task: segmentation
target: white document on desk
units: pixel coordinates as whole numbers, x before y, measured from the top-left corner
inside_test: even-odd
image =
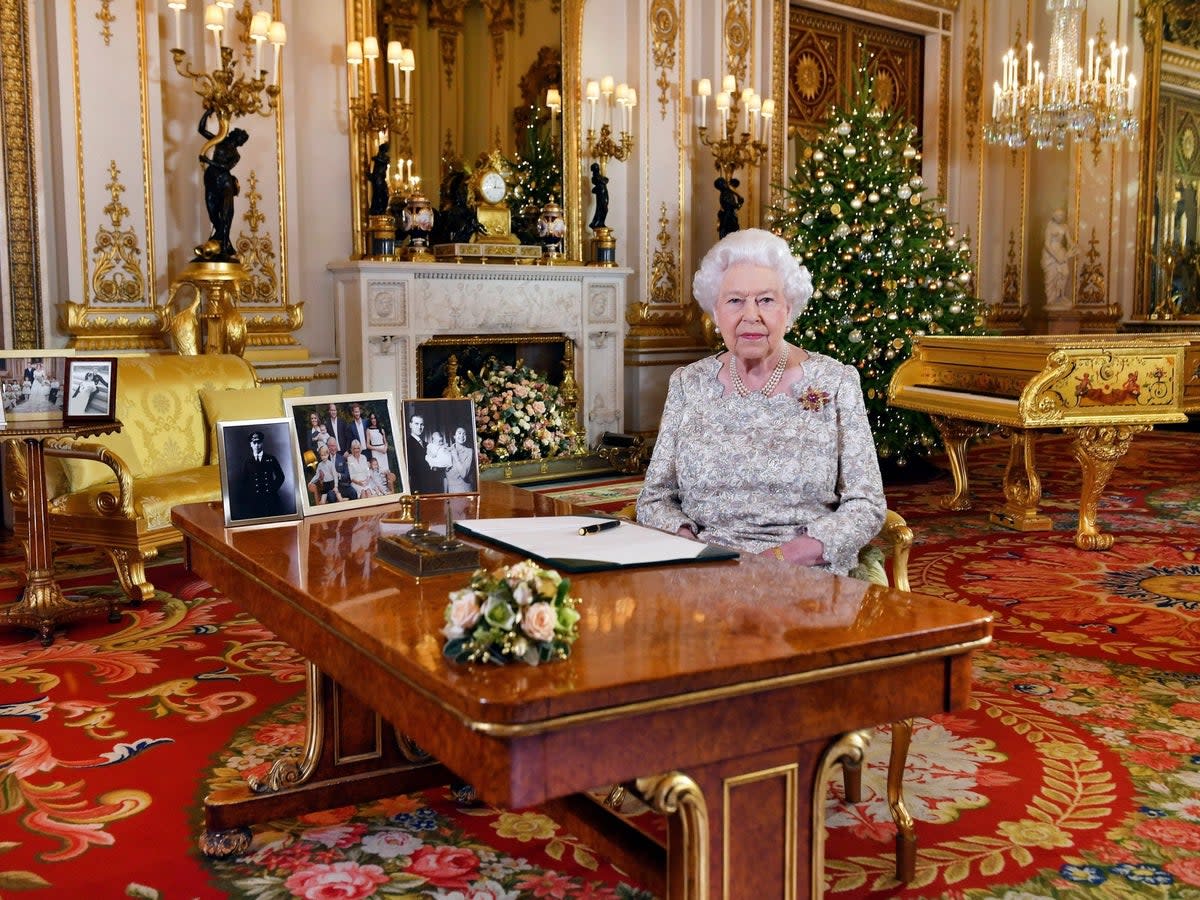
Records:
[[[572,572],[580,572],[648,565],[735,559],[739,552],[727,547],[699,542],[633,523],[600,516],[553,516],[549,517],[524,517],[458,520],[454,526],[467,534],[502,545],[506,548]],[[580,528],[618,520],[620,525],[593,533],[579,534]]]

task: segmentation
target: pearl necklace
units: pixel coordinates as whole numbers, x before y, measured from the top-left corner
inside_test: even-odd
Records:
[[[787,367],[790,353],[790,348],[785,345],[778,361],[769,377],[762,387],[756,392],[766,397],[772,393],[781,380]],[[729,359],[730,380],[735,393],[738,397],[745,398],[752,393],[744,384],[738,372],[735,361],[736,357],[731,353]]]

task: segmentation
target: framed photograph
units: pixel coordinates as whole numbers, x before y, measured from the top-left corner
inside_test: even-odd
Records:
[[[64,381],[65,389],[64,408],[64,422],[83,422],[115,419],[117,360],[112,357],[71,357],[66,360]]]
[[[296,520],[300,519],[298,466],[289,421],[286,417],[261,420],[222,421],[217,423],[219,469],[226,527]]]
[[[74,350],[24,350],[0,350],[0,398],[4,420],[15,422],[24,420],[56,418],[64,413],[65,366],[68,359],[74,357]]]
[[[479,492],[479,466],[474,405],[470,399],[408,399],[403,402],[406,464],[409,482],[414,493],[435,495],[473,494]]]
[[[357,506],[368,506],[394,502],[409,489],[402,447],[397,441],[399,419],[396,415],[393,395],[389,392],[284,398],[296,455],[301,467],[301,507],[304,515],[320,514]]]

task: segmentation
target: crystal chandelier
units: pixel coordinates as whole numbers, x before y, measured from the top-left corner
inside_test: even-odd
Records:
[[[1089,137],[1095,142],[1113,143],[1136,135],[1138,124],[1134,110],[1135,76],[1126,74],[1128,47],[1111,42],[1106,49],[1103,45],[1103,24],[1099,46],[1096,39],[1088,38],[1086,68],[1080,62],[1080,27],[1087,0],[1047,0],[1046,9],[1053,19],[1048,66],[1043,71],[1040,61],[1034,59],[1032,40],[1026,44],[1023,60],[1014,47],[1002,57],[1002,80],[994,83],[992,118],[984,130],[985,141],[1018,150],[1030,142],[1039,149],[1051,146],[1062,150],[1069,135],[1077,139]]]

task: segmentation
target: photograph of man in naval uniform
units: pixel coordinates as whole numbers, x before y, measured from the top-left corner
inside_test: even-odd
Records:
[[[218,432],[222,487],[227,526],[296,519],[299,515],[294,459],[291,455],[291,442],[288,419],[218,423]]]

